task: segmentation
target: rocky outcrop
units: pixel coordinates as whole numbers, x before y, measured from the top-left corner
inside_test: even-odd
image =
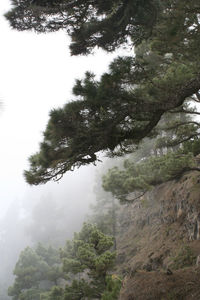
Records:
[[[149,297],[149,293],[141,299],[137,293],[136,294],[128,292],[132,283],[136,284],[137,280],[141,280],[142,276],[149,276],[160,277],[163,284],[165,280],[169,282],[167,271],[173,269],[172,277],[181,276],[182,268],[190,268],[194,278],[196,272],[192,269],[197,267],[197,258],[200,254],[200,176],[199,172],[189,172],[182,177],[179,181],[171,181],[157,186],[141,198],[136,200],[133,204],[127,206],[122,209],[120,223],[121,223],[119,235],[117,240],[118,250],[118,257],[117,259],[118,271],[123,274],[124,282],[120,300],[140,299],[144,300],[149,299],[160,299],[154,294],[153,298]],[[183,298],[176,298],[176,292],[174,298],[168,299],[194,299],[188,295],[184,297],[182,291],[178,296]],[[190,271],[187,269],[188,279]],[[200,300],[200,296],[195,300]]]

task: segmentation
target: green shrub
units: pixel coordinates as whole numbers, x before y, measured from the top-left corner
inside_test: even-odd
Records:
[[[109,275],[106,279],[106,289],[102,296],[101,300],[117,300],[118,298],[122,283],[122,281],[118,276],[114,275],[110,276]]]

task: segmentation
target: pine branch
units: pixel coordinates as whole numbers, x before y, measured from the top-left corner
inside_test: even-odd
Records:
[[[181,126],[192,124],[197,125],[199,127],[200,127],[200,123],[193,121],[187,121],[189,122],[185,122],[174,124],[175,125],[168,127],[164,127],[160,129],[162,130],[166,130],[166,131],[175,129]]]
[[[182,109],[180,110],[171,110],[167,112],[172,113],[178,113],[193,114],[200,115],[200,112],[193,111]]]
[[[191,135],[186,138],[179,140],[175,141],[177,140],[168,143],[168,146],[175,146],[183,143],[192,139],[193,138],[200,136],[200,133],[196,133],[196,134]]]

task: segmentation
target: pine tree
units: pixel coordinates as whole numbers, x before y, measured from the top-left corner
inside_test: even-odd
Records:
[[[62,250],[61,255],[63,262],[63,269],[66,274],[72,274],[76,275],[76,277],[71,284],[66,285],[65,292],[65,299],[68,300],[91,299],[101,299],[101,296],[106,287],[106,277],[109,271],[113,268],[115,257],[115,252],[111,252],[110,249],[113,245],[113,238],[104,234],[94,225],[85,223],[80,233],[75,234],[73,240],[67,242],[65,248]],[[76,279],[78,275],[79,279]]]
[[[40,243],[35,249],[28,247],[22,251],[14,270],[15,280],[13,286],[9,287],[8,294],[14,300],[22,299],[25,300],[76,300],[101,299],[103,292],[112,290],[116,295],[116,287],[114,281],[111,287],[111,282],[108,275],[113,268],[116,254],[113,250],[113,237],[104,234],[94,225],[85,223],[81,231],[74,234],[74,239],[67,242],[65,247],[59,251],[51,247],[45,247]],[[59,279],[62,279],[66,287],[60,286]],[[62,269],[61,267],[62,260]]]
[[[58,282],[56,281],[64,275],[61,269],[61,263],[58,251],[51,247],[45,248],[42,244],[38,244],[37,248],[33,249],[29,247],[25,248],[21,253],[18,261],[16,264],[14,271],[15,279],[13,286],[9,287],[8,291],[8,295],[13,297],[13,300],[24,299],[22,300],[27,300],[31,299],[40,300],[40,295],[47,289]],[[40,286],[45,281],[50,282],[47,288]]]
[[[104,1],[89,1],[75,0],[71,1],[63,0],[59,1],[43,0],[20,0],[12,0],[13,8],[5,15],[12,27],[18,30],[29,30],[33,29],[37,32],[50,32],[57,31],[64,28],[73,40],[70,47],[73,55],[89,53],[96,46],[101,47],[108,51],[112,51],[121,44],[126,43],[129,37],[133,38],[136,43],[150,35],[152,28],[156,22],[157,16],[160,9],[160,1],[156,0],[143,0],[139,1],[133,0],[126,1],[124,0],[116,1],[112,0]]]
[[[110,67],[110,73],[104,74],[99,82],[95,81],[93,75],[87,74],[85,80],[76,84],[74,91],[76,95],[81,97],[80,100],[69,103],[62,109],[53,110],[50,115],[50,119],[44,134],[44,140],[41,144],[39,153],[33,155],[30,159],[31,169],[25,172],[26,180],[31,184],[36,184],[45,183],[52,179],[59,180],[65,172],[89,163],[95,163],[98,159],[97,155],[99,151],[106,151],[110,156],[120,155],[130,152],[134,149],[134,145],[139,143],[144,137],[149,135],[158,123],[162,115],[165,111],[173,109],[175,106],[179,107],[183,100],[198,89],[198,85],[196,80],[187,78],[179,82],[176,76],[176,72],[169,75],[176,78],[173,89],[165,89],[168,81],[167,75],[159,84],[159,89],[146,80],[143,85],[140,77],[137,73],[143,71],[134,69],[134,59],[130,58],[118,58]],[[140,86],[132,90],[128,90],[124,83],[127,80],[132,85],[140,82]],[[143,99],[149,97],[148,101]],[[162,93],[164,89],[167,93]],[[156,98],[160,98],[158,103]],[[190,76],[188,72],[186,77]],[[155,80],[161,80],[159,77]]]
[[[122,169],[115,167],[109,170],[103,178],[103,186],[105,190],[110,192],[122,202],[120,203],[130,203],[135,201],[135,199],[139,198],[145,194],[149,190],[154,186],[173,179],[178,179],[182,176],[184,172],[192,170],[200,171],[195,158],[191,152],[184,153],[183,149],[176,152],[170,152],[164,155],[158,156],[154,156],[145,159],[137,163],[130,159],[124,160],[124,168]]]
[[[19,30],[26,30],[33,29],[39,32],[54,31],[65,28],[69,33],[72,39],[71,48],[72,54],[89,53],[96,45],[110,51],[123,43],[137,46],[135,57],[122,57],[114,60],[108,72],[102,75],[101,80],[95,80],[94,74],[86,73],[84,80],[77,80],[73,90],[77,100],[67,103],[63,108],[51,110],[50,117],[39,152],[30,158],[30,169],[25,172],[26,180],[31,184],[45,183],[51,179],[58,180],[69,170],[97,161],[99,152],[104,151],[110,156],[121,155],[132,151],[144,137],[150,137],[163,115],[168,112],[181,107],[188,98],[198,94],[200,87],[200,78],[199,67],[200,55],[198,50],[200,41],[199,20],[200,9],[198,0],[186,1],[173,0],[165,1],[148,0],[142,1],[106,1],[106,4],[100,1],[86,2],[81,0],[67,1],[21,0],[12,0],[13,6],[10,12],[6,15],[13,27]]]

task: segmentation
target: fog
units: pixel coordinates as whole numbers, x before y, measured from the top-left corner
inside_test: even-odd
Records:
[[[70,57],[68,46],[69,41],[64,31],[55,34],[39,35],[32,32],[18,32],[11,30],[3,15],[9,8],[9,0],[0,0],[0,29],[1,37],[0,60],[1,69],[0,74],[0,129],[1,148],[0,153],[1,165],[0,180],[1,184],[0,193],[0,255],[1,259],[0,278],[0,300],[11,299],[6,295],[8,286],[13,282],[13,271],[20,252],[27,246],[32,246],[40,242],[47,244],[52,244],[58,247],[63,245],[66,239],[71,238],[74,232],[79,230],[89,211],[90,204],[95,201],[94,188],[96,166],[83,167],[65,175],[59,183],[51,182],[43,186],[30,187],[25,182],[22,171],[28,167],[28,157],[37,151],[48,119],[49,112],[52,108],[61,106],[72,98],[71,91],[75,78],[82,78],[87,70],[92,71],[98,75],[107,69],[109,63],[113,57],[120,53],[109,55],[97,50],[94,56],[84,57]]]
[[[20,253],[26,246],[34,246],[39,242],[57,247],[63,246],[66,240],[72,238],[74,231],[79,231],[84,220],[89,211],[89,205],[93,202],[95,197],[93,193],[94,177],[94,167],[86,167],[74,172],[66,175],[60,183],[50,183],[43,187],[37,187],[32,189],[32,191],[26,191],[23,196],[17,195],[16,199],[9,206],[5,214],[1,219],[0,225],[1,229],[0,234],[0,255],[1,259],[0,280],[0,286],[1,290],[0,299],[4,300],[9,298],[5,298],[8,286],[12,284],[13,278],[12,273]]]

